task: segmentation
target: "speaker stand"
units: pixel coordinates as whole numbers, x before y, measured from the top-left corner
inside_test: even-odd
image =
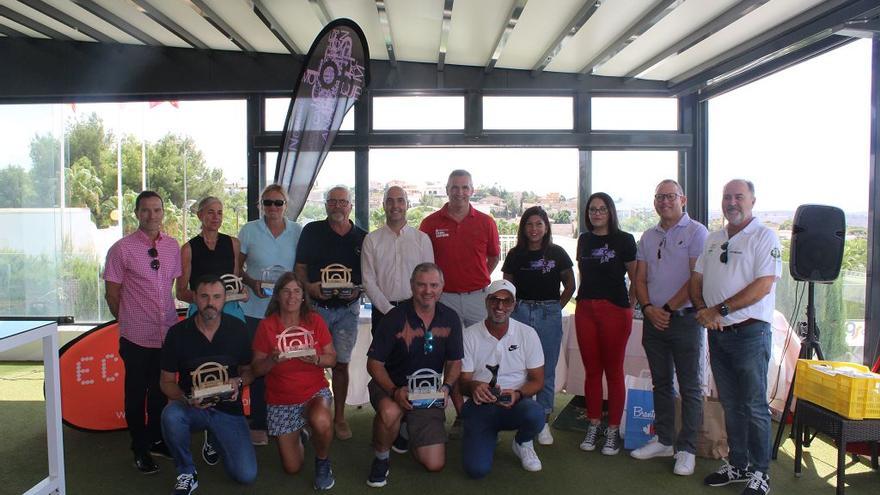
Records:
[[[801,342],[801,348],[799,354],[799,359],[813,359],[814,354],[821,360],[825,360],[819,341],[819,330],[816,322],[815,309],[815,287],[814,282],[808,282],[807,323],[806,331]],[[795,372],[790,385],[771,452],[771,458],[776,461],[778,454],[778,450],[781,444],[787,420],[793,400],[793,391],[797,377]],[[795,431],[792,429],[789,436],[792,437]]]

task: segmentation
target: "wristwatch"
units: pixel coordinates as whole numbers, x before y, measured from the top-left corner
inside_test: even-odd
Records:
[[[724,317],[728,316],[730,310],[726,302],[723,302],[718,305],[718,311],[721,316]]]

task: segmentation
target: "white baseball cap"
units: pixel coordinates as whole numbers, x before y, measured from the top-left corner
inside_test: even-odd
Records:
[[[503,279],[493,281],[488,287],[487,290],[487,295],[492,295],[496,293],[501,290],[505,290],[509,291],[514,298],[516,297],[516,289],[513,283],[509,281],[504,279]]]

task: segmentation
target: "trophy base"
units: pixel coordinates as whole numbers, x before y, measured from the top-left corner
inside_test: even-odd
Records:
[[[445,394],[442,392],[437,392],[433,393],[423,393],[409,394],[408,398],[414,409],[443,408],[445,407]]]
[[[194,389],[191,394],[192,399],[204,399],[216,397],[220,399],[228,398],[232,396],[234,392],[235,386],[230,383],[224,384],[207,388],[198,389]]]
[[[226,296],[225,301],[228,302],[239,301],[245,299],[245,294],[240,292],[235,292],[237,293],[227,293]]]
[[[497,399],[497,403],[504,404],[509,404],[512,400],[511,394],[507,393],[502,393],[500,387],[495,387],[490,389],[491,393]]]
[[[264,282],[260,284],[260,286],[264,294],[271,297],[273,295],[274,287],[274,283],[270,283]]]
[[[341,284],[323,284],[321,287],[321,293],[326,297],[333,297],[350,298],[354,293],[354,286]]]
[[[313,349],[304,349],[282,352],[279,354],[279,358],[286,359],[296,358],[306,356],[313,356],[316,354],[316,350],[312,348]]]

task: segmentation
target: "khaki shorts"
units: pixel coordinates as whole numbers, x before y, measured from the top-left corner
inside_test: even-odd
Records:
[[[448,439],[445,423],[446,419],[444,408],[430,408],[428,409],[416,409],[406,412],[403,419],[407,424],[407,429],[410,447],[415,448],[426,446],[446,443]],[[374,410],[378,411],[378,404],[384,398],[391,398],[386,392],[372,380],[368,384],[370,400]]]

